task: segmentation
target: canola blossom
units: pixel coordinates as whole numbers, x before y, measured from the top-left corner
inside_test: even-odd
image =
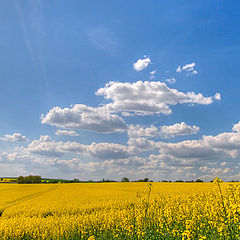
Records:
[[[240,239],[240,185],[236,183],[224,183],[218,178],[212,183],[87,183],[65,184],[31,184],[27,185],[15,184],[0,184],[0,239],[84,239],[88,240],[105,239],[178,239],[184,240],[191,239]]]

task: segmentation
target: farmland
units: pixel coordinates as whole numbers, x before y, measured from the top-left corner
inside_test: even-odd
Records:
[[[240,186],[236,183],[222,183],[218,179],[213,183],[83,183],[61,184],[0,184],[0,239],[120,239],[239,239],[240,229]]]
[[[17,182],[17,178],[8,178],[0,177],[0,183],[12,183]]]

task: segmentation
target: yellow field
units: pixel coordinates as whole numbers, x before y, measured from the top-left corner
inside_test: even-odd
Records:
[[[214,183],[96,183],[58,184],[31,184],[27,185],[13,184],[0,184],[0,239],[118,239],[239,239],[240,227],[240,188],[238,184],[219,183],[218,180]]]
[[[0,176],[0,183],[4,183],[17,182],[17,178],[1,178]]]

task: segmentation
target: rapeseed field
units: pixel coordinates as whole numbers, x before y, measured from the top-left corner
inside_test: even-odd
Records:
[[[224,183],[218,178],[212,183],[93,183],[59,184],[31,184],[27,185],[15,184],[0,184],[0,239],[86,239],[90,240],[99,239],[184,239],[240,239],[240,186],[236,183]]]

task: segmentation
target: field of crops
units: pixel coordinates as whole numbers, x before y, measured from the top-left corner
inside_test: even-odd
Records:
[[[8,183],[17,182],[17,178],[1,178],[0,176],[0,183]]]
[[[213,183],[93,183],[59,184],[0,184],[0,239],[108,239],[228,239],[239,239],[240,231],[240,186],[236,183],[221,183],[217,180]]]

